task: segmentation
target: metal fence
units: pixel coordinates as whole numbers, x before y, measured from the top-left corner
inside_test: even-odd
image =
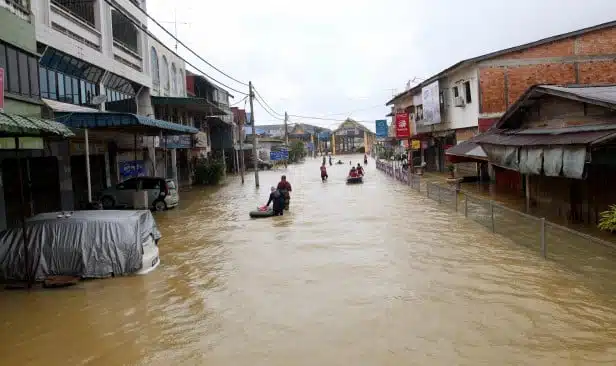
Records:
[[[479,223],[493,232],[504,236],[516,243],[535,251],[543,257],[564,264],[571,269],[584,275],[616,277],[616,244],[601,239],[548,221],[544,218],[533,216],[499,204],[493,201],[473,196],[452,186],[448,186],[432,182],[425,182],[425,190],[427,197]],[[390,175],[420,192],[421,176],[413,174],[408,176],[406,180],[394,172]],[[377,168],[386,172],[393,171],[391,164],[384,162],[377,162]],[[616,292],[616,281],[610,281],[611,285]]]

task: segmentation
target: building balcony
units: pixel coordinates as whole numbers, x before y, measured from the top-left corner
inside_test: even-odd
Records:
[[[72,16],[77,18],[91,27],[94,28],[96,27],[95,16],[95,0],[84,0],[80,1],[70,0],[51,0],[52,5],[59,8],[68,13]]]
[[[85,21],[80,17],[76,16],[73,12],[69,12],[65,7],[57,6],[55,0],[51,6],[50,18],[51,22],[51,28],[95,50],[100,51],[101,49],[102,37],[99,31],[90,23]]]
[[[12,13],[21,18],[27,21],[30,21],[30,13],[29,4],[27,0],[5,0],[0,2],[0,7],[7,9]]]

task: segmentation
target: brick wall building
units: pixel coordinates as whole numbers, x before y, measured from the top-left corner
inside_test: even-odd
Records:
[[[531,86],[537,84],[616,84],[616,21],[546,39],[510,50],[498,51],[503,54],[493,57],[486,55],[479,63],[480,117],[478,122],[479,130],[484,131],[492,125],[504,112],[511,105]]]

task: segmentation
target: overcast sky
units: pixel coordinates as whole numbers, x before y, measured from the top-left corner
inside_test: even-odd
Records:
[[[463,59],[608,21],[616,20],[616,0],[462,0],[313,0],[308,2],[264,0],[255,1],[147,0],[148,12],[173,32],[174,11],[178,21],[178,38],[211,63],[241,81],[252,80],[257,89],[278,113],[339,118],[350,116],[356,120],[369,121],[383,118],[388,111],[384,104],[396,92],[402,91],[407,81],[416,77],[426,78]],[[192,56],[180,46],[177,52],[206,73],[232,87],[245,92],[247,88],[228,79]],[[255,104],[256,124],[268,124],[280,122]],[[292,118],[291,122],[304,122],[332,128],[340,122]],[[160,30],[150,24],[150,29],[169,45],[175,45],[170,38],[162,36]],[[243,96],[235,92],[234,103],[241,100]],[[374,130],[374,122],[365,125]]]

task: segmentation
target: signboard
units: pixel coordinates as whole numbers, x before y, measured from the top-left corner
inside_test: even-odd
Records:
[[[387,121],[385,120],[377,120],[375,121],[376,125],[376,136],[379,137],[387,137],[388,135],[388,130]]]
[[[145,166],[144,161],[140,160],[135,161],[124,161],[118,163],[119,167],[119,172],[122,181],[132,177],[141,176],[145,176]]]
[[[177,135],[173,136],[169,136],[167,137],[166,148],[170,149],[183,148],[191,148],[192,146],[192,142],[191,135]]]
[[[199,132],[194,136],[195,146],[197,148],[207,148],[208,146],[208,137],[206,133],[204,132]]]
[[[439,84],[438,80],[421,89],[422,91],[423,118],[422,125],[430,125],[437,124],[441,123],[440,106]]]
[[[395,115],[395,128],[396,138],[401,139],[409,138],[410,136],[409,113],[402,112]]]
[[[288,160],[289,156],[288,150],[284,149],[276,151],[271,151],[270,154],[270,160],[274,161],[287,160]]]
[[[310,142],[308,142],[307,144],[306,142],[306,147],[308,151],[313,151],[314,149],[314,144]]]
[[[421,148],[424,150],[429,148],[429,146],[428,141],[422,141],[421,144]]]
[[[2,68],[0,68],[0,111],[3,111],[4,109],[4,84],[5,80],[4,75],[4,69]]]
[[[414,150],[419,150],[421,146],[421,141],[419,140],[412,140],[411,148]]]

